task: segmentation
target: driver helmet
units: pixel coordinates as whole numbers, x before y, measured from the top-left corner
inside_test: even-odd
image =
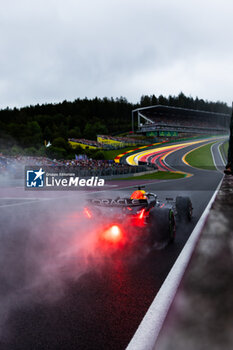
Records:
[[[133,192],[130,198],[131,199],[147,199],[146,194],[145,196],[146,192],[143,190],[137,190]]]

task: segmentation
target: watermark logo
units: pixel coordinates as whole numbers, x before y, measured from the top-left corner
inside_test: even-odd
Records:
[[[105,184],[105,180],[97,176],[85,177],[80,177],[79,175],[80,169],[71,169],[74,171],[70,172],[66,167],[58,166],[45,166],[39,168],[38,166],[25,166],[25,189],[28,190],[75,190],[88,188],[93,187],[103,187]]]
[[[40,188],[44,186],[44,175],[45,173],[41,167],[39,170],[27,170],[26,173],[26,187],[29,188]]]

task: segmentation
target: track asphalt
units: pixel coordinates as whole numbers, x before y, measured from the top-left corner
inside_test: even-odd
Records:
[[[126,251],[123,257],[102,256],[99,251],[94,250],[93,235],[80,221],[80,210],[86,197],[107,197],[128,196],[132,191],[132,182],[122,181],[110,183],[105,193],[57,192],[38,192],[26,191],[21,187],[0,188],[0,260],[1,264],[0,279],[0,350],[51,349],[124,349],[129,342],[196,224],[222,177],[221,172],[193,169],[181,161],[184,154],[196,146],[193,145],[169,154],[165,162],[175,168],[192,174],[195,176],[178,180],[149,183],[146,190],[157,193],[159,198],[174,197],[178,195],[187,195],[191,197],[194,209],[194,217],[190,224],[177,227],[176,242],[165,247],[160,246],[150,251]],[[214,156],[218,151],[217,147],[213,147]]]

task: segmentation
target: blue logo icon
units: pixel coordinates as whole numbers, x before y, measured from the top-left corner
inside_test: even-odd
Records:
[[[40,170],[27,170],[26,175],[27,173],[26,186],[32,188],[34,187],[35,188],[43,187],[44,185],[44,176],[45,172],[44,172],[41,167]]]

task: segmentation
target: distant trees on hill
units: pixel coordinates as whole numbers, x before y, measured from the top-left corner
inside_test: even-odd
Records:
[[[230,109],[225,102],[209,102],[198,98],[186,97],[182,92],[177,96],[170,96],[167,98],[161,95],[157,98],[155,95],[149,96],[145,95],[141,97],[140,103],[136,104],[129,103],[126,99],[122,97],[115,99],[111,98],[77,99],[73,102],[63,101],[62,103],[37,105],[11,109],[7,108],[0,111],[0,150],[14,147],[15,153],[18,147],[25,149],[30,153],[39,151],[43,154],[43,146],[44,140],[53,142],[56,138],[55,147],[61,154],[68,145],[61,146],[63,141],[56,142],[60,138],[66,140],[69,138],[77,138],[96,139],[96,134],[114,134],[131,130],[131,111],[135,108],[159,104],[187,108],[204,110],[213,112],[230,113]]]
[[[213,102],[205,101],[202,99],[197,98],[197,96],[194,100],[191,96],[187,97],[182,92],[177,96],[171,96],[171,95],[167,98],[162,95],[161,94],[158,98],[154,95],[149,96],[145,95],[142,96],[140,102],[140,106],[143,107],[157,105],[164,105],[184,108],[197,110],[201,110],[218,113],[230,113],[230,109],[227,105],[226,103],[220,102]]]

